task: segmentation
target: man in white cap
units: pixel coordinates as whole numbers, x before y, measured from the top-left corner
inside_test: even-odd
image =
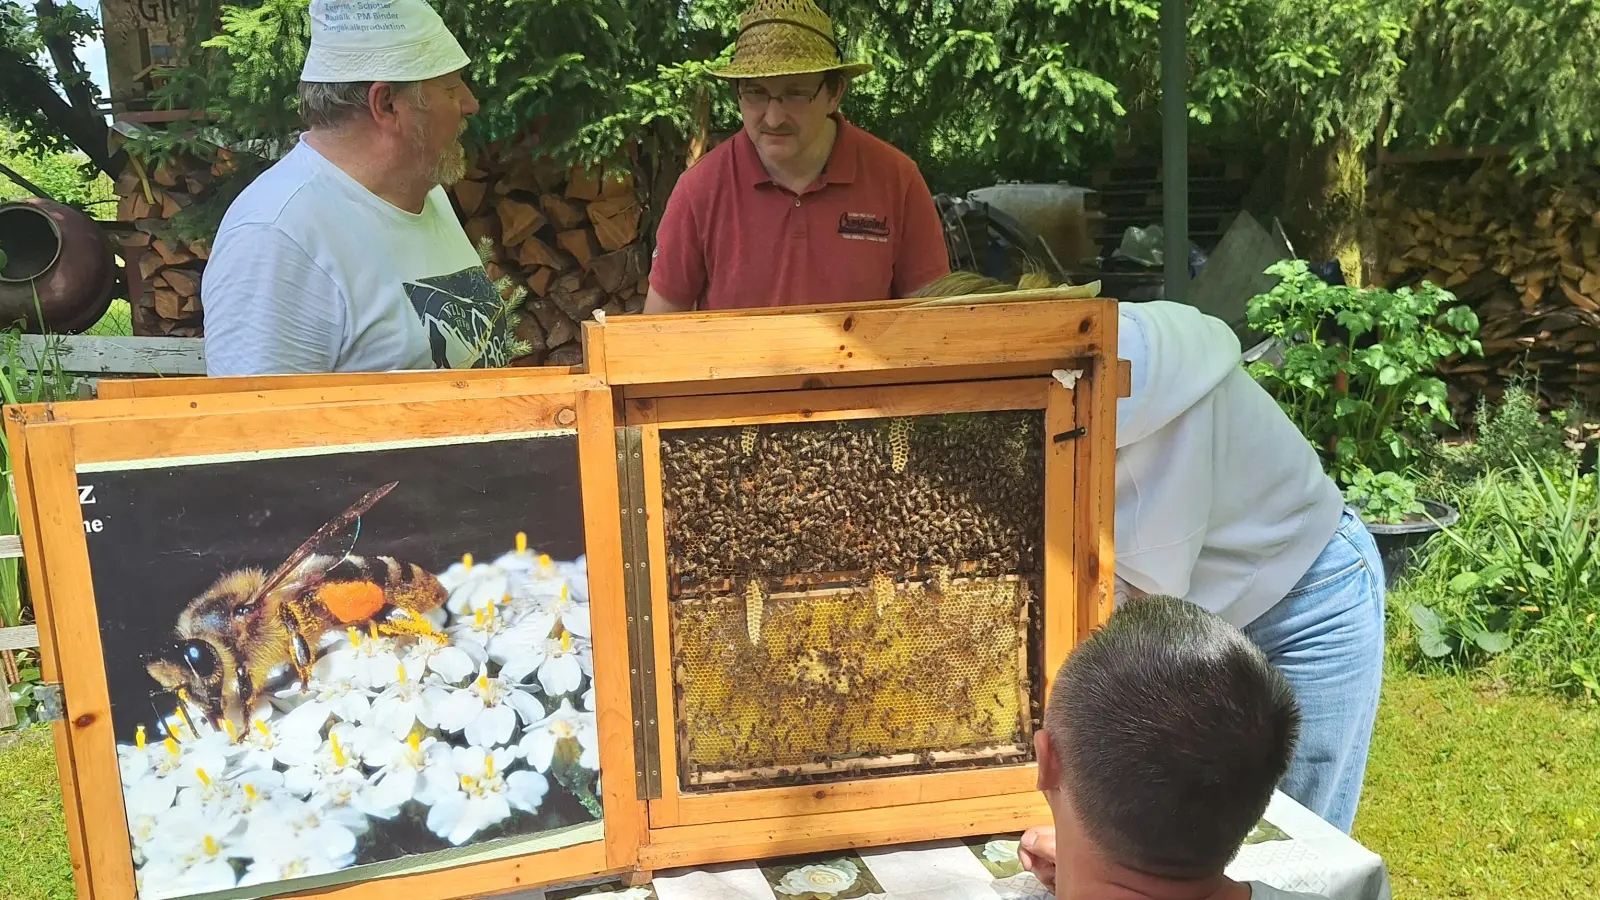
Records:
[[[513,339],[501,313],[502,303],[441,187],[462,178],[466,167],[460,136],[479,105],[460,75],[470,60],[427,0],[311,0],[310,45],[301,76],[299,107],[308,128],[295,147],[238,195],[223,220],[201,283],[207,372],[212,376],[506,366]]]
[[[871,65],[842,59],[829,17],[810,0],[756,0],[741,19],[733,60],[714,74],[734,84],[744,128],[710,152],[677,181],[658,226],[645,313],[862,301],[904,297],[950,271],[937,209],[916,164],[896,148],[847,122],[838,112],[848,79],[871,71]]]

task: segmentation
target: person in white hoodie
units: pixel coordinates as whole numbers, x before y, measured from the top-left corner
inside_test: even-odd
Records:
[[[1116,429],[1114,559],[1120,597],[1167,595],[1190,601],[1242,630],[1292,684],[1302,715],[1300,738],[1281,790],[1347,834],[1358,804],[1382,679],[1385,581],[1381,556],[1371,535],[1323,469],[1314,448],[1260,385],[1243,369],[1241,343],[1226,323],[1179,302],[1149,301],[1119,304],[1118,357],[1131,363],[1131,394],[1118,402]],[[923,289],[923,297],[1013,288],[960,272]]]

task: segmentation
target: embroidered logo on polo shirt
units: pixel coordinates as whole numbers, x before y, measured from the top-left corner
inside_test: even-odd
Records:
[[[890,228],[886,217],[865,213],[854,213],[848,212],[841,215],[839,222],[838,232],[843,238],[851,240],[864,240],[885,243],[889,240]]]

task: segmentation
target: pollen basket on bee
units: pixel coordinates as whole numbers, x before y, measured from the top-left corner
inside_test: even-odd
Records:
[[[739,427],[663,433],[662,452],[680,790],[697,791],[817,781],[947,767],[1000,764],[1031,758],[1032,723],[1038,715],[1039,595],[1043,522],[1043,421],[1038,410],[760,427],[758,440]]]

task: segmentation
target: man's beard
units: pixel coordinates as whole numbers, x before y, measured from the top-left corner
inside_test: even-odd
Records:
[[[458,137],[465,132],[467,126],[464,120],[457,129],[457,139],[450,142],[430,165],[427,176],[430,184],[449,186],[465,178],[466,166],[464,146]],[[414,135],[415,143],[419,150],[426,146],[425,134],[419,125]]]

